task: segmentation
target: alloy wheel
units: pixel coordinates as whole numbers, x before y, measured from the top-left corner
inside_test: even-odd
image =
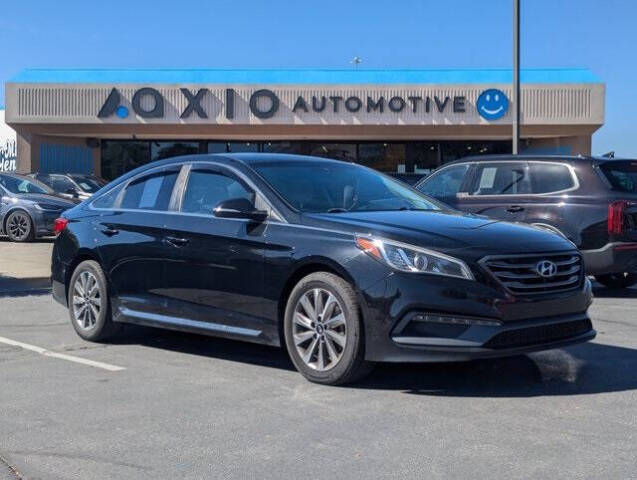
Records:
[[[14,213],[9,220],[7,226],[7,230],[11,238],[17,241],[21,241],[27,238],[29,234],[31,229],[30,220],[25,214],[21,213]]]
[[[84,270],[77,278],[73,287],[73,298],[72,298],[74,318],[78,326],[83,330],[89,330],[94,328],[99,317],[101,306],[101,299],[99,287],[97,279],[92,272]]]
[[[320,371],[325,371],[334,367],[339,361],[343,355],[347,340],[347,319],[339,301],[331,292],[322,288],[313,288],[302,295],[295,305],[293,320],[293,339],[297,351],[304,363],[311,368]]]

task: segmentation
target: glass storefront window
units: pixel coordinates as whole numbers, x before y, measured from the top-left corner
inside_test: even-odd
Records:
[[[252,152],[259,152],[259,142],[228,142],[228,151],[233,153]]]
[[[236,141],[230,142],[214,140],[206,141],[138,141],[106,140],[102,143],[102,176],[110,180],[152,160],[207,151],[208,153],[245,152],[261,152],[312,155],[359,163],[381,171],[394,174],[405,181],[412,182],[429,173],[444,163],[470,155],[511,153],[511,143],[505,140],[491,141],[460,140],[454,141],[421,141],[353,142],[279,141],[260,142],[248,141],[240,142]]]
[[[199,142],[161,141],[151,141],[151,160],[153,161],[166,158],[191,154],[196,154],[200,152],[199,147]]]
[[[226,153],[227,151],[227,143],[225,142],[220,142],[210,141],[207,145],[207,152],[212,154],[219,153]]]
[[[406,150],[405,143],[361,143],[359,146],[359,153],[358,162],[366,166],[385,172],[396,172],[403,173],[407,172],[406,155]]]
[[[262,145],[262,151],[269,153],[276,153],[299,154],[306,154],[305,142],[293,141],[275,141],[271,142],[264,142]]]
[[[407,142],[407,164],[408,168],[407,172],[422,175],[427,175],[441,164],[440,153],[440,146],[438,142]]]
[[[309,148],[308,155],[323,157],[346,161],[353,162],[357,161],[357,144],[353,143],[308,143]]]
[[[107,180],[112,180],[131,170],[140,166],[150,161],[150,143],[146,141],[121,141],[103,141],[101,149],[101,176]]]
[[[510,141],[471,141],[453,141],[441,142],[441,153],[442,163],[449,162],[467,156],[473,155],[496,154],[510,154],[512,150]]]

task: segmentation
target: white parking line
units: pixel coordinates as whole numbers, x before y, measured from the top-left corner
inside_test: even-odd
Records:
[[[105,363],[82,358],[61,353],[54,352],[41,347],[17,341],[3,337],[0,337],[0,342],[8,345],[15,346],[46,356],[65,360],[110,371],[118,371],[125,370],[125,368]]]

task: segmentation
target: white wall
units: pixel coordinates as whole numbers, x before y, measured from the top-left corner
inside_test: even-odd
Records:
[[[5,123],[5,109],[0,109],[0,172],[13,171],[16,169],[16,134],[14,130]]]

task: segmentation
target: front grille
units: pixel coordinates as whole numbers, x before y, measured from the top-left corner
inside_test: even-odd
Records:
[[[521,347],[553,342],[581,335],[588,332],[592,329],[592,323],[588,318],[578,320],[546,325],[530,327],[507,331],[498,334],[491,338],[484,347],[496,349]]]
[[[575,289],[580,285],[583,277],[582,262],[581,257],[577,254],[546,254],[538,255],[496,256],[484,258],[480,263],[510,292],[516,295],[533,295],[560,292]],[[552,262],[556,266],[554,275],[548,276],[541,276],[538,269],[539,264],[546,261]]]

